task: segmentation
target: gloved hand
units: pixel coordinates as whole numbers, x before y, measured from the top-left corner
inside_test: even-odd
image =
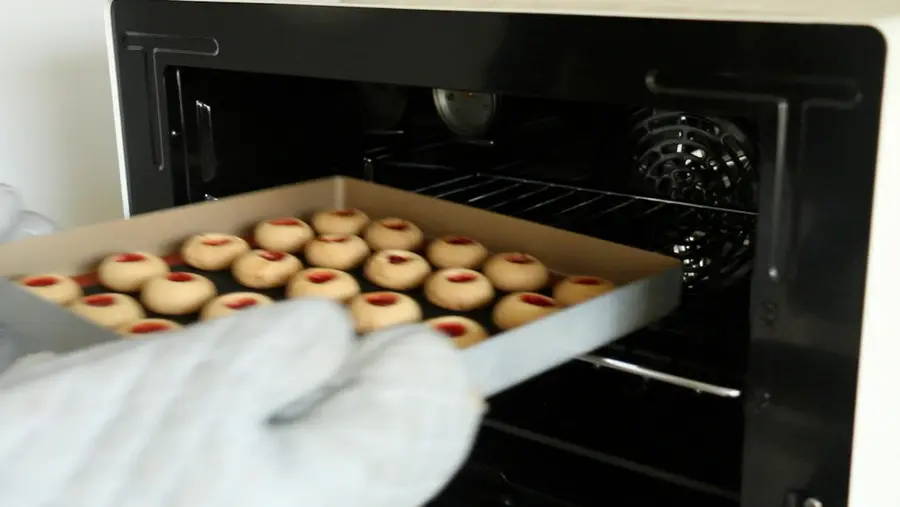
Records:
[[[471,389],[460,358],[450,342],[423,326],[397,327],[357,339],[345,309],[328,301],[306,300],[262,307],[173,333],[112,343],[11,369],[0,378],[0,505],[20,507],[282,507],[419,507],[440,490],[463,462],[475,437],[484,405]]]

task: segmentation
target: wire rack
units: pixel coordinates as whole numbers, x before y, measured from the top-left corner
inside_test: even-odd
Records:
[[[511,164],[488,173],[463,174],[439,167],[413,167],[385,164],[369,175],[380,182],[415,192],[545,224],[681,258],[684,264],[685,296],[681,308],[668,318],[579,359],[599,367],[610,368],[702,392],[730,398],[739,398],[748,332],[747,315],[749,291],[747,277],[752,261],[752,232],[756,214],[744,211],[711,207],[590,189],[562,183],[548,183],[528,178],[530,171]]]

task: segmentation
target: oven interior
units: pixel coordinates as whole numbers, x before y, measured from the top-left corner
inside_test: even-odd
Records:
[[[744,416],[741,396],[749,337],[750,272],[753,265],[760,137],[755,118],[658,108],[651,104],[596,103],[509,95],[500,90],[451,91],[432,86],[409,86],[174,67],[166,70],[166,104],[171,133],[169,154],[178,204],[210,199],[333,174],[349,175],[678,257],[684,264],[684,293],[682,307],[658,323],[495,397],[470,462],[435,505],[624,505],[687,504],[696,505],[737,505],[740,491]]]

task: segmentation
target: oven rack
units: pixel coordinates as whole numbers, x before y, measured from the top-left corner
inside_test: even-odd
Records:
[[[463,174],[443,167],[411,167],[407,164],[389,164],[373,166],[368,176],[379,182],[407,190],[618,242],[659,252],[654,242],[659,236],[657,230],[674,221],[688,221],[696,214],[735,215],[753,221],[755,213],[591,189],[560,183],[550,183],[492,172]],[[704,393],[727,398],[739,398],[747,336],[747,326],[733,321],[723,321],[722,316],[737,315],[746,318],[748,290],[744,287],[734,287],[711,294],[686,293],[682,307],[672,315],[652,326],[578,359],[597,367],[608,368]]]

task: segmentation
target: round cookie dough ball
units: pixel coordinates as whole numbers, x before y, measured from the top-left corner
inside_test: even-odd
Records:
[[[367,261],[364,272],[367,279],[381,287],[394,290],[407,290],[419,287],[431,272],[431,267],[423,257],[410,251],[398,250],[382,250],[371,256]]]
[[[310,265],[345,271],[349,271],[359,265],[369,255],[370,251],[368,246],[363,239],[358,236],[345,234],[326,234],[316,238],[308,244],[305,251],[306,258]]]
[[[154,278],[148,281],[144,286],[141,292],[141,300],[148,309],[154,312],[165,315],[185,315],[196,313],[210,300],[216,296],[217,290],[213,282],[202,276],[191,273],[181,272],[175,272],[167,275]]]
[[[127,338],[135,338],[150,334],[156,334],[181,329],[181,325],[171,320],[154,318],[149,318],[145,319],[141,319],[129,324],[127,324],[119,328],[118,333]]]
[[[253,250],[238,258],[232,266],[232,273],[235,279],[244,286],[257,289],[268,289],[285,285],[303,266],[299,259],[290,254],[282,252],[273,252],[265,250]]]
[[[106,258],[99,265],[97,274],[101,284],[111,290],[122,292],[138,292],[147,280],[167,274],[170,270],[168,265],[159,257],[143,252],[132,252],[113,255]]]
[[[314,215],[311,221],[314,228],[321,235],[329,234],[346,235],[358,235],[365,227],[369,221],[368,216],[360,210],[352,208],[346,208],[344,209],[337,209],[320,211]]]
[[[477,269],[488,256],[488,250],[480,243],[470,238],[463,236],[445,236],[431,242],[427,249],[426,255],[433,265],[439,268],[456,268]]]
[[[44,274],[42,275],[30,276],[22,278],[17,281],[18,285],[37,296],[65,307],[84,295],[80,285],[70,278],[65,276],[54,274]]]
[[[459,316],[445,316],[427,320],[426,324],[449,337],[459,349],[471,346],[488,338],[488,333],[481,325],[470,319]]]
[[[326,298],[342,302],[346,302],[360,293],[360,287],[355,278],[345,272],[327,268],[310,268],[299,272],[289,283],[286,292],[287,298],[318,297]]]
[[[436,272],[426,281],[424,290],[426,298],[432,303],[442,308],[454,311],[469,311],[488,305],[493,299],[495,294],[494,289],[487,277],[477,271],[460,268],[450,268]]]
[[[424,235],[421,229],[411,222],[398,218],[384,218],[370,224],[365,235],[365,239],[371,248],[376,251],[381,250],[405,250],[410,251],[418,249],[424,240]]]
[[[498,289],[509,292],[525,292],[536,291],[546,286],[549,280],[549,273],[546,267],[535,257],[525,253],[499,253],[489,258],[485,263],[482,271]]]
[[[219,296],[208,303],[202,310],[200,314],[200,320],[208,320],[226,316],[244,310],[260,306],[272,304],[273,300],[265,295],[252,292],[236,292]]]
[[[236,259],[250,250],[249,244],[242,238],[233,235],[211,233],[196,235],[188,239],[182,246],[181,255],[185,263],[197,269],[208,271],[221,271],[229,268]]]
[[[417,302],[410,297],[400,293],[392,292],[374,292],[357,295],[350,303],[350,310],[358,333],[367,333],[379,329],[396,325],[418,322],[422,320],[422,312]]]
[[[144,318],[146,314],[140,304],[133,298],[124,294],[108,293],[103,293],[83,297],[77,300],[69,307],[73,313],[102,327],[115,330],[125,325]]]
[[[313,229],[300,219],[292,217],[287,217],[261,221],[254,229],[254,238],[258,246],[269,251],[284,252],[295,252],[301,250],[315,235]]]
[[[492,316],[495,324],[501,329],[506,330],[521,326],[554,313],[562,308],[560,304],[552,298],[536,293],[523,292],[510,294],[501,299],[494,307]]]
[[[569,276],[555,285],[553,292],[554,297],[562,306],[572,306],[601,295],[614,289],[615,287],[613,283],[605,279],[594,276]]]

